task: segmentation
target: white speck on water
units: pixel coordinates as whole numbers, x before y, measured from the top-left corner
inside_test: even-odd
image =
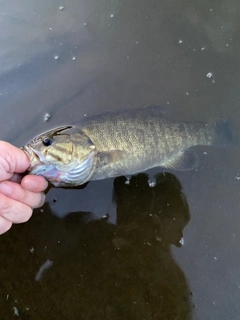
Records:
[[[72,56],[72,60],[75,61],[76,59],[75,55],[73,58]]]
[[[129,185],[130,183],[130,179],[127,179],[125,182],[126,185]]]
[[[143,244],[150,246],[153,245],[149,242],[147,242]]]
[[[216,303],[214,300],[212,303],[215,307]]]
[[[109,215],[107,214],[104,215],[100,218],[104,219],[108,219],[109,217]]]
[[[201,51],[203,51],[207,48],[205,47],[203,47],[202,46]]]
[[[59,60],[60,58],[60,56],[59,55],[55,55],[54,58],[55,60]],[[61,45],[61,44],[60,43],[60,45]]]
[[[212,12],[214,10],[212,8],[208,11]]]
[[[9,294],[7,294],[6,298],[6,302],[7,300],[8,302]]]
[[[236,180],[240,181],[240,176],[236,176],[235,179]]]
[[[127,56],[127,60],[128,59],[131,57]]]
[[[184,43],[183,42],[183,40],[179,39],[178,42],[180,44]]]
[[[29,249],[30,253],[34,253],[34,247],[32,247]]]
[[[112,18],[116,17],[115,16],[113,13],[109,16]]]
[[[182,246],[183,246],[185,242],[184,243],[184,238],[182,237],[179,241],[179,242],[181,245]]]
[[[204,155],[207,155],[207,152],[203,152]]]
[[[189,95],[189,92],[186,92],[186,95]]]
[[[45,114],[44,115],[44,121],[46,122],[51,118],[51,114],[47,113]]]
[[[217,261],[217,257],[214,257],[214,260]]]
[[[50,30],[52,31],[52,28],[50,26],[49,29]]]
[[[230,46],[228,45],[230,44],[226,44],[226,47]]]
[[[84,114],[84,117],[88,116],[86,115],[88,114]]]
[[[136,44],[139,44],[138,40],[137,42],[136,40]]]
[[[156,237],[156,240],[160,242],[161,242],[161,238],[160,237]]]
[[[168,100],[167,104],[169,105],[170,103]]]
[[[153,182],[149,182],[149,187],[153,188],[154,187],[156,186],[156,182],[152,181]]]
[[[19,317],[19,312],[17,308],[15,307],[13,307],[13,313],[14,315]]]
[[[213,77],[213,73],[212,72],[208,72],[206,75],[206,77],[210,79],[211,78]]]
[[[152,178],[148,180],[148,183],[149,187],[150,187],[152,188],[156,186],[156,180],[153,178]]]
[[[48,259],[40,266],[38,273],[37,271],[37,273],[35,277],[35,281],[39,281],[42,277],[42,274],[53,265],[53,261]]]
[[[61,11],[62,11],[66,8],[64,6],[60,6],[59,9]]]
[[[44,211],[44,209],[40,209],[40,212],[43,213]]]
[[[87,23],[85,21],[84,26],[87,26]]]

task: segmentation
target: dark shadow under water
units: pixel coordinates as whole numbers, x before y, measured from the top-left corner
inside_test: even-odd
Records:
[[[1,319],[12,319],[17,312],[20,319],[125,319],[183,319],[191,319],[191,294],[184,274],[173,258],[170,249],[171,245],[181,246],[183,229],[189,221],[190,217],[188,205],[180,183],[174,175],[161,173],[156,176],[156,186],[151,188],[148,183],[148,177],[145,173],[133,176],[129,182],[125,177],[115,178],[114,183],[114,199],[117,209],[117,225],[108,223],[107,218],[86,223],[89,212],[73,213],[61,220],[51,214],[47,202],[44,206],[44,212],[36,211],[32,219],[26,224],[16,226],[1,238],[0,250],[1,255],[10,258],[1,262],[0,272],[1,310]]]

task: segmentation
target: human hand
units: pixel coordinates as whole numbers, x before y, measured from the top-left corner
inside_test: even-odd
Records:
[[[20,223],[28,221],[32,214],[33,208],[41,207],[45,200],[45,196],[43,192],[47,187],[48,183],[44,178],[40,176],[28,175],[23,178],[20,184],[11,181],[15,173],[22,173],[26,171],[30,165],[29,159],[23,151],[4,141],[0,141],[0,234],[2,234],[10,229],[13,223]]]

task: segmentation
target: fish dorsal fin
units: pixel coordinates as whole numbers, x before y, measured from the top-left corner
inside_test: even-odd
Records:
[[[169,118],[170,115],[168,111],[163,107],[155,105],[149,105],[151,106],[147,106],[137,109],[133,109],[129,111],[135,114],[136,117],[136,110],[138,114],[140,114],[145,117],[145,116],[147,117],[150,115],[155,117],[168,118]]]
[[[184,171],[191,170],[197,167],[199,162],[196,153],[191,150],[184,150],[178,154],[175,158],[165,163],[161,166],[170,169],[181,171]]]

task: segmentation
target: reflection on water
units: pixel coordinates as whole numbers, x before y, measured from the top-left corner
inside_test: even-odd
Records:
[[[92,213],[84,212],[73,213],[63,219],[56,218],[50,212],[48,204],[45,204],[43,213],[37,212],[28,224],[16,226],[1,238],[1,245],[0,249],[4,254],[15,257],[4,261],[1,270],[1,285],[2,297],[7,298],[1,309],[7,320],[13,313],[13,308],[17,308],[19,315],[23,319],[185,319],[191,319],[191,295],[184,274],[172,257],[170,246],[173,244],[179,247],[181,242],[183,229],[189,221],[190,216],[188,206],[180,184],[176,177],[169,173],[156,175],[156,187],[149,187],[147,174],[140,174],[131,178],[130,182],[126,184],[126,177],[121,177],[114,179],[114,199],[117,209],[117,225],[108,223],[106,218],[86,223],[86,217]],[[43,266],[45,266],[41,276],[35,280]]]
[[[74,189],[64,188],[51,188],[47,195],[46,201],[49,203],[49,207],[53,214],[61,218],[67,216],[71,212],[78,212],[79,210],[87,212],[91,212],[91,216],[87,219],[99,218],[107,213],[109,216],[109,221],[116,224],[116,207],[115,203],[112,198],[112,189],[113,179],[107,179],[107,180],[92,182],[88,184],[85,184]]]

